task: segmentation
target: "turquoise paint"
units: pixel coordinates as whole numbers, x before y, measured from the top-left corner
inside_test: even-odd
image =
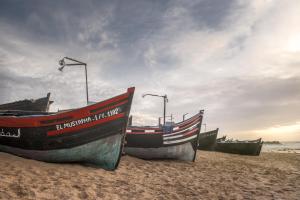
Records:
[[[71,148],[65,149],[50,150],[44,151],[30,150],[26,150],[18,148],[15,148],[3,145],[0,145],[0,150],[9,153],[14,154],[19,156],[33,159],[48,162],[55,162],[59,163],[68,162],[79,162],[90,163],[105,169],[110,170],[114,170],[117,166],[119,158],[122,145],[122,135],[118,134],[110,137],[100,139],[86,144]]]

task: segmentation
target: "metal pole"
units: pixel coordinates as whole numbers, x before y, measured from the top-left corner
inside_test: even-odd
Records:
[[[206,124],[202,124],[204,125],[204,132],[206,132]]]
[[[67,66],[76,66],[80,65],[85,67],[85,71],[86,87],[86,97],[87,105],[89,104],[88,89],[88,85],[87,70],[87,64],[69,57],[64,57],[63,59],[59,61],[59,63],[61,66],[62,67],[58,68],[62,73],[64,67]],[[64,59],[65,59],[72,61],[77,63],[65,63]]]
[[[85,71],[86,85],[86,92],[87,106],[89,103],[88,90],[88,84],[87,71],[87,64],[83,65],[85,66]]]
[[[163,123],[165,126],[166,116],[166,98],[167,98],[165,94],[164,99],[164,110]]]
[[[183,113],[183,122],[185,120],[185,116],[189,113],[185,113],[184,115]]]
[[[148,95],[151,96],[162,97],[164,100],[164,105],[163,120],[163,125],[165,125],[166,119],[166,104],[168,101],[166,93],[164,96],[153,94],[145,94],[141,96],[143,97],[143,98]]]

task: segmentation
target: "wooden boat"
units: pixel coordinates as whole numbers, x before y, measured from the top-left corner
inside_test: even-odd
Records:
[[[216,129],[211,131],[205,132],[199,134],[198,149],[201,150],[213,150],[216,143],[216,140],[219,128],[218,130],[218,128]]]
[[[1,151],[32,159],[49,162],[82,162],[94,164],[100,167],[110,170],[117,168],[120,158],[124,141],[127,123],[134,91],[134,88],[129,88],[126,93],[98,103],[74,110],[63,112],[51,113],[27,111],[7,111],[0,113],[0,151]]]
[[[125,153],[129,155],[144,159],[176,159],[188,161],[194,161],[196,157],[198,136],[199,136],[203,115],[203,111],[201,111],[193,117],[179,123],[174,123],[167,126],[154,127],[146,126],[142,127],[136,126],[127,126],[126,136]]]
[[[260,138],[260,142],[257,149],[256,154],[257,156],[260,155],[261,150],[264,142],[263,141],[262,142]]]
[[[261,139],[253,140],[247,140],[243,141],[233,140],[225,140],[225,139],[217,141],[215,149],[217,151],[228,153],[231,153],[245,155],[259,155],[263,144],[262,140]]]
[[[216,140],[216,144],[218,142],[225,141],[226,140],[226,136],[222,136],[221,138],[217,138]]]
[[[19,101],[8,103],[0,105],[0,110],[14,110],[33,111],[38,111],[47,112],[49,111],[49,107],[53,102],[54,101],[50,101],[50,93],[48,93],[46,97],[41,98],[37,99],[34,100],[34,99],[29,100],[27,99]]]

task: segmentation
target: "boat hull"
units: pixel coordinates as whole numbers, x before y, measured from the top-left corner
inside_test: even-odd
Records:
[[[221,152],[237,154],[244,155],[259,155],[261,150],[262,144],[261,142],[218,142],[216,146],[215,150]]]
[[[86,107],[65,112],[61,112],[41,115],[42,114],[30,115],[18,111],[15,115],[9,116],[5,112],[0,118],[0,151],[2,151],[28,158],[49,162],[82,162],[94,164],[100,167],[111,170],[117,168],[121,155],[122,149],[124,145],[125,132],[134,91],[134,88],[129,88],[128,92],[113,98]]]
[[[125,147],[125,150],[126,154],[136,157],[144,159],[150,159],[148,160],[155,159],[176,159],[186,161],[191,161],[194,159],[195,153],[194,148],[191,142],[188,143],[180,144],[179,145],[162,147],[154,148],[143,148],[129,147]]]
[[[263,145],[263,142],[261,142],[258,147],[255,155],[259,156]]]
[[[213,150],[215,146],[216,142],[216,140],[218,133],[218,129],[212,131],[201,133],[199,134],[198,149],[201,150]]]
[[[140,127],[128,126],[127,130],[125,148],[125,153],[129,155],[144,159],[175,159],[187,161],[194,161],[196,157],[197,150],[198,138],[202,121],[203,111],[200,111],[199,113],[189,119],[184,121],[180,123],[175,124],[169,127]]]
[[[115,135],[105,138],[101,139],[81,145],[70,148],[59,149],[49,150],[29,150],[18,148],[2,145],[0,145],[0,150],[4,152],[13,154],[22,157],[42,161],[46,162],[61,163],[75,162],[90,163],[108,170],[116,168],[119,161],[119,154],[121,150],[122,139],[123,141],[122,135]]]
[[[50,93],[48,93],[46,97],[33,100],[28,100],[28,99],[20,101],[13,102],[0,105],[0,110],[14,110],[31,111],[38,111],[47,112],[49,111],[49,107],[53,102],[54,101],[50,101]]]

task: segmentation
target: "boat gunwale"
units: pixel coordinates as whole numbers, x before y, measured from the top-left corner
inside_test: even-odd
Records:
[[[57,122],[56,122],[49,124],[45,124],[41,123],[44,121],[51,120],[58,120],[66,118],[70,118],[69,121],[72,120],[83,118],[91,114],[96,114],[99,112],[93,113],[91,112],[92,110],[97,109],[101,107],[104,107],[110,104],[113,104],[117,101],[121,101],[121,100],[127,99],[134,93],[134,89],[128,87],[127,92],[126,92],[122,94],[102,101],[94,104],[79,108],[66,111],[67,112],[61,112],[51,113],[48,115],[35,115],[13,116],[0,116],[0,126],[7,127],[39,127],[57,124]],[[116,103],[115,105],[111,105],[111,107],[117,107]],[[61,120],[64,122],[68,122],[68,120]],[[125,102],[127,100],[125,100],[124,104],[130,102]]]

